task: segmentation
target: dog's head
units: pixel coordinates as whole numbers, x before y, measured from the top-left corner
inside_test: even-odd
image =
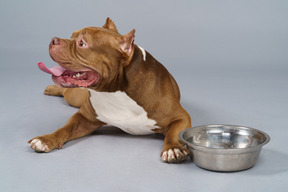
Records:
[[[64,87],[93,87],[102,86],[114,80],[119,75],[125,66],[129,64],[132,58],[134,50],[134,39],[135,29],[123,36],[119,34],[113,21],[107,18],[106,22],[103,27],[88,27],[74,32],[70,39],[62,39],[54,37],[49,46],[49,53],[52,59],[59,64],[57,73],[51,72],[53,80],[57,85]]]

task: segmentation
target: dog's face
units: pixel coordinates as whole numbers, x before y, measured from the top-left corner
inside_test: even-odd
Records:
[[[98,86],[101,84],[106,84],[112,81],[118,74],[124,66],[128,63],[132,56],[134,49],[133,43],[135,30],[123,36],[119,34],[114,23],[108,17],[104,27],[89,27],[74,32],[70,39],[53,38],[49,46],[49,53],[52,59],[67,70],[61,76],[53,76],[53,79],[56,84],[63,87],[91,87]]]

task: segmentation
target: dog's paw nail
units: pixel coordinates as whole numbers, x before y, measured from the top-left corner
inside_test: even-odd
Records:
[[[189,154],[190,153],[185,150],[182,151],[185,156],[188,156]]]
[[[168,162],[172,162],[170,163],[176,162],[176,158],[173,150],[171,149],[169,149],[168,152]]]
[[[184,155],[181,151],[180,149],[174,149],[174,154],[175,152],[176,157],[178,160],[182,160]]]
[[[164,162],[168,162],[168,152],[166,150],[164,153],[163,151],[162,158],[163,163]]]

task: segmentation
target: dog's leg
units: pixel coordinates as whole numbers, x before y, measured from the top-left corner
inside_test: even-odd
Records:
[[[87,89],[83,88],[62,88],[55,85],[50,85],[48,86],[47,86],[44,92],[45,95],[58,96],[63,96],[66,102],[71,106],[79,108],[83,103],[88,96],[89,98],[89,92]]]
[[[63,88],[55,85],[49,85],[45,88],[44,93],[45,95],[56,96],[64,96],[64,92],[68,89],[67,88]]]
[[[165,136],[163,149],[161,155],[163,163],[164,162],[172,163],[176,163],[182,161],[184,161],[189,155],[189,151],[183,144],[178,136],[182,130],[186,129],[191,127],[191,122],[190,117],[186,115],[184,119],[177,120],[172,123],[166,135]]]
[[[39,152],[49,152],[56,148],[61,149],[63,144],[68,141],[82,137],[92,133],[93,132],[104,124],[96,119],[96,117],[94,121],[89,120],[81,113],[81,109],[69,119],[65,126],[55,131],[54,133],[41,136],[32,139],[27,143],[30,143],[30,147],[36,151]]]

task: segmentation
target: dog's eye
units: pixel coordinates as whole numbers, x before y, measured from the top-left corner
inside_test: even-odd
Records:
[[[80,48],[81,47],[85,47],[86,45],[84,41],[82,39],[79,43]]]

